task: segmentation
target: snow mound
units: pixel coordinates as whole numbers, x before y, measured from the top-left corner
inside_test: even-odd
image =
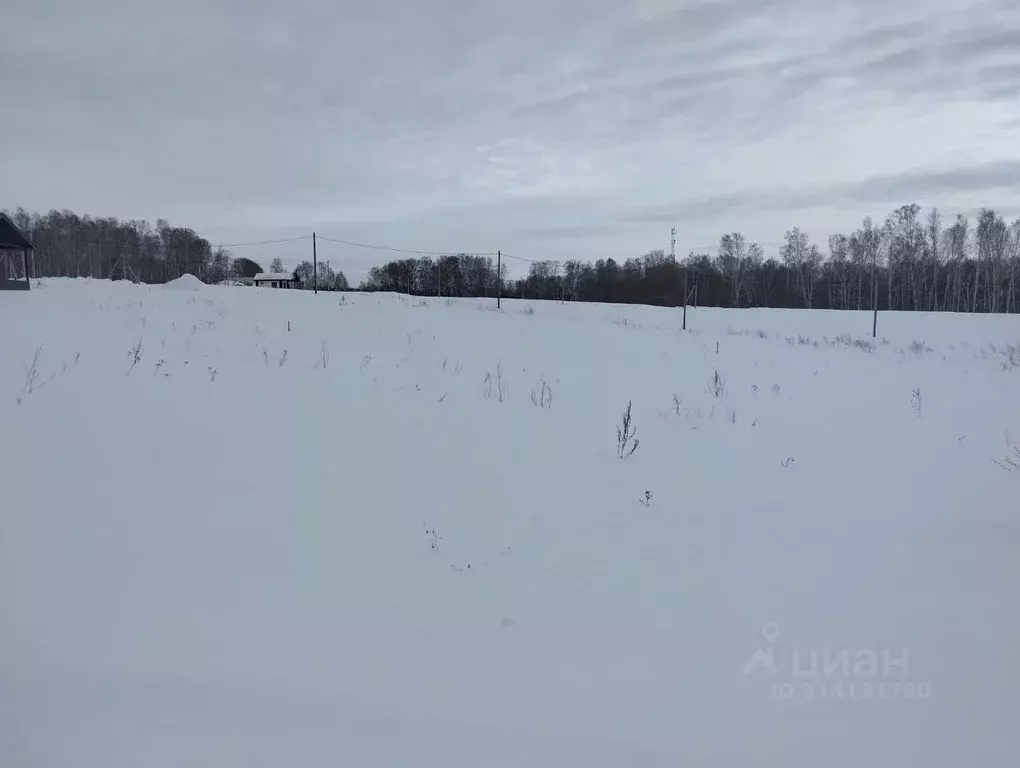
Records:
[[[204,287],[204,283],[190,273],[186,273],[180,277],[165,284],[165,288],[176,290],[198,290]]]

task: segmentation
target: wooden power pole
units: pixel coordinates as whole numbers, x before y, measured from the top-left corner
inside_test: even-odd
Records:
[[[686,268],[684,271],[683,306],[683,311],[682,330],[686,331],[687,317],[687,306],[689,295],[688,283],[689,275],[688,271]]]
[[[878,298],[877,266],[877,250],[873,258],[872,271],[872,279],[873,325],[873,338],[877,337]]]
[[[317,253],[316,234],[314,231],[312,236],[313,242],[313,291],[317,296],[317,284],[318,283],[317,276]]]

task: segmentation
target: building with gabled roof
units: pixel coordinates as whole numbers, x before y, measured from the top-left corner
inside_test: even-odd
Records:
[[[29,278],[28,253],[33,250],[33,245],[6,214],[0,212],[0,290],[29,290],[30,286]]]
[[[293,288],[297,283],[292,273],[258,273],[253,279],[254,287],[287,288]]]

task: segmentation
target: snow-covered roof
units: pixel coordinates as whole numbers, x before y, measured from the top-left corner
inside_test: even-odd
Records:
[[[259,273],[254,278],[255,281],[292,281],[294,278],[292,273]]]

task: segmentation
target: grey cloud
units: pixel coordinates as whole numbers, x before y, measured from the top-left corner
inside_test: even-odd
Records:
[[[912,20],[896,24],[870,29],[866,31],[848,34],[840,40],[837,50],[842,54],[874,51],[895,44],[915,43],[933,32],[932,22],[926,21]]]
[[[977,193],[986,195],[990,206],[995,206],[993,193],[1006,192],[1020,192],[1020,160],[1003,160],[971,167],[946,170],[926,171],[876,177],[854,184],[843,187],[840,191],[847,200],[865,203],[899,201],[906,203],[922,199],[929,204],[937,202],[936,194],[945,193]]]
[[[945,54],[955,57],[960,56],[968,58],[982,57],[1001,52],[1016,53],[1020,47],[1020,26],[1015,18],[1005,22],[1013,24],[1004,28],[1001,24],[982,27],[972,30],[966,30],[961,33],[946,46]]]
[[[694,200],[668,206],[656,206],[633,211],[625,218],[629,221],[649,221],[664,222],[730,214],[734,216],[734,227],[739,225],[739,212],[751,209],[784,212],[826,207],[842,207],[859,203],[878,206],[873,212],[874,217],[881,217],[894,206],[915,202],[938,205],[938,193],[976,193],[989,196],[989,205],[994,207],[992,193],[1003,191],[1015,193],[1020,192],[1020,159],[957,169],[922,171],[886,176],[877,176],[853,183],[801,188],[752,189]]]
[[[930,21],[910,21],[837,36],[809,51],[771,51],[762,41],[728,37],[701,41],[702,50],[672,57],[668,64],[687,68],[677,73],[667,66],[658,69],[654,77],[623,83],[611,80],[520,107],[521,113],[540,112],[566,120],[590,118],[598,113],[597,105],[641,103],[642,109],[637,116],[620,121],[621,134],[643,124],[682,116],[699,136],[710,132],[754,141],[777,133],[787,123],[828,100],[829,83],[851,77],[860,90],[872,89],[900,93],[909,98],[927,93],[1000,99],[1004,91],[989,85],[989,80],[1004,75],[1003,65],[990,65],[973,56],[960,57],[964,48],[987,52],[1011,39],[1015,32],[982,28],[954,34],[939,32]],[[736,19],[739,4],[729,3],[724,6]],[[758,54],[762,60],[747,59],[740,60],[739,54]],[[728,18],[721,10],[716,18]],[[686,11],[675,11],[680,19]],[[720,113],[731,113],[721,121]]]
[[[619,224],[590,224],[586,225],[571,225],[549,226],[529,228],[517,228],[514,233],[516,236],[540,241],[565,239],[570,240],[581,238],[591,238],[609,235],[619,235],[623,229]]]
[[[864,62],[855,70],[858,75],[869,77],[880,77],[899,74],[905,72],[915,72],[930,60],[931,53],[916,47],[898,50]]]
[[[951,10],[937,10],[925,0],[820,3],[809,0],[674,2],[670,0],[522,0],[516,3],[471,3],[455,0],[330,1],[152,0],[36,0],[5,9],[5,22],[20,33],[0,47],[0,90],[22,107],[0,121],[0,207],[67,207],[94,214],[171,219],[239,242],[328,223],[334,235],[414,247],[490,248],[505,243],[519,249],[618,256],[662,246],[658,223],[687,223],[694,242],[712,242],[714,226],[734,227],[757,211],[818,212],[821,205],[838,208],[852,221],[892,200],[988,194],[990,205],[1020,202],[1020,190],[1007,181],[1018,155],[1008,147],[1020,76],[1020,22],[1008,1],[959,0]],[[891,142],[910,143],[908,158],[852,138],[873,123],[887,126]],[[769,231],[746,233],[763,242],[775,240],[787,223],[765,224]],[[902,126],[926,118],[933,128],[905,140]],[[971,135],[971,113],[984,115],[981,137]],[[950,143],[970,150],[948,158]],[[951,169],[918,173],[916,166]]]

